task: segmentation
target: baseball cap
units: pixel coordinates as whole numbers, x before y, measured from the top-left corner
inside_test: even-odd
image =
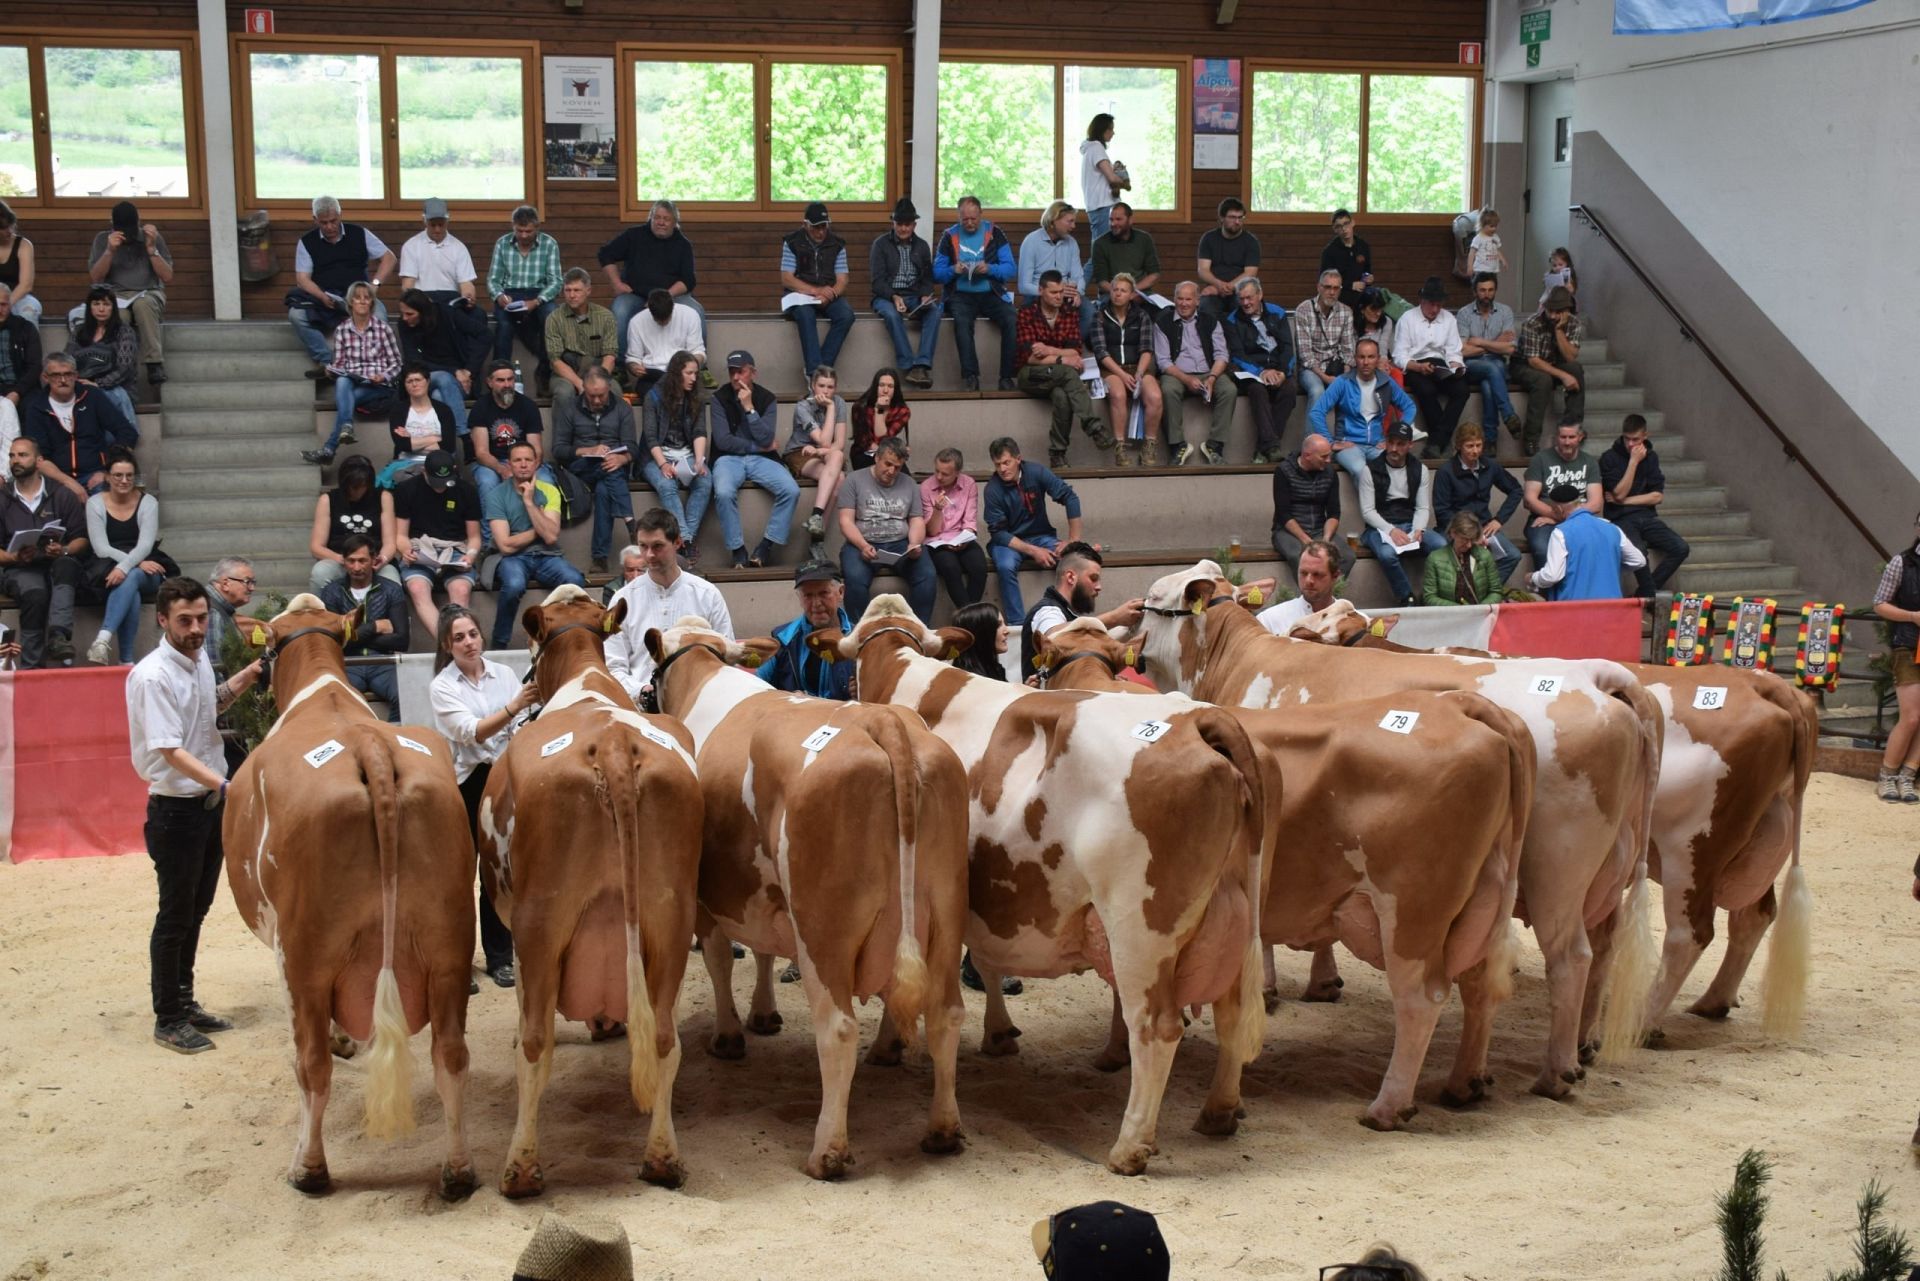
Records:
[[[731,369],[750,368],[756,365],[753,355],[748,350],[738,349],[728,353],[726,360],[726,368]]]
[[[451,454],[444,450],[436,449],[428,453],[425,457],[422,474],[428,485],[436,491],[446,491],[454,482],[456,474],[454,460]]]
[[[803,216],[804,221],[811,225],[823,225],[830,222],[830,217],[827,205],[823,202],[815,201],[806,206]]]
[[[1102,1201],[1067,1209],[1035,1223],[1032,1230],[1033,1248],[1048,1277],[1057,1281],[1165,1281],[1170,1275],[1170,1255],[1153,1214],[1113,1201]]]
[[[796,587],[807,583],[829,581],[840,582],[843,576],[839,568],[830,562],[820,561],[810,561],[802,564],[795,570],[794,583]]]
[[[441,198],[436,197],[424,199],[422,206],[422,220],[437,219],[446,219],[450,217],[447,202]]]
[[[1414,429],[1409,423],[1402,421],[1394,424],[1385,434],[1385,439],[1392,440],[1413,441],[1415,437]]]
[[[1583,495],[1581,489],[1573,484],[1564,482],[1555,486],[1547,492],[1547,499],[1555,504],[1579,502]]]
[[[1573,301],[1571,292],[1564,286],[1554,286],[1547,294],[1545,305],[1545,309],[1550,312],[1567,311],[1571,309]]]

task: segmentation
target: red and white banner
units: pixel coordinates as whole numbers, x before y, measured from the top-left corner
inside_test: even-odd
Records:
[[[0,858],[11,862],[143,852],[146,786],[131,766],[125,699],[126,666],[0,673]]]
[[[1416,608],[1398,611],[1399,623],[1392,629],[1391,640],[1415,648],[1466,647],[1519,657],[1600,658],[1629,663],[1642,661],[1642,600],[1632,598],[1604,601],[1522,603]]]

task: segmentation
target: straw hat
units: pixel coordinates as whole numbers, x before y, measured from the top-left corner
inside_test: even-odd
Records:
[[[515,1266],[514,1281],[633,1281],[632,1251],[627,1232],[620,1223],[598,1218],[564,1219],[556,1213],[546,1213]]]

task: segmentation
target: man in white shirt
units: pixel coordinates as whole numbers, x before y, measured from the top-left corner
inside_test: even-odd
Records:
[[[732,640],[734,635],[729,611],[718,589],[711,582],[681,570],[676,553],[680,535],[678,523],[670,512],[656,506],[636,519],[636,545],[647,569],[626,585],[614,598],[626,601],[626,611],[621,630],[608,639],[604,653],[609,670],[637,702],[653,675],[654,663],[643,642],[647,629],[667,629],[684,616],[704,617],[714,631]]]
[[[1419,408],[1419,418],[1428,435],[1422,454],[1428,459],[1444,456],[1472,388],[1467,379],[1457,317],[1445,307],[1446,288],[1438,277],[1429,277],[1419,292],[1419,306],[1396,321],[1391,357],[1394,365],[1403,371],[1406,391]]]
[[[631,388],[644,395],[664,373],[673,355],[682,350],[690,352],[703,370],[706,366],[706,353],[699,315],[692,307],[677,303],[671,293],[663,288],[648,292],[645,307],[634,315],[628,325],[625,338],[625,357]]]
[[[1336,601],[1335,590],[1339,554],[1337,548],[1324,540],[1316,539],[1303,545],[1296,562],[1296,580],[1299,594],[1292,599],[1280,602],[1257,614],[1257,621],[1274,635],[1285,636],[1304,618],[1329,607]]]
[[[221,832],[228,771],[215,717],[261,677],[259,659],[218,685],[205,650],[209,613],[206,589],[193,579],[173,578],[161,583],[155,600],[162,642],[133,668],[127,679],[128,723],[133,766],[150,787],[144,836],[158,879],[158,908],[150,939],[151,997],[158,1045],[188,1055],[214,1048],[204,1032],[229,1030],[233,1024],[201,1007],[194,996],[194,967],[201,924],[211,905],[224,861]]]
[[[468,248],[449,233],[449,208],[442,198],[429,198],[422,203],[423,230],[405,242],[401,250],[399,268],[401,290],[418,288],[439,302],[449,303],[464,298],[470,305],[476,298],[476,270]]]

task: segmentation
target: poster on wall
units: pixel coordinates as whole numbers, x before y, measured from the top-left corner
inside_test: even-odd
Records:
[[[1242,105],[1242,61],[1236,58],[1200,58],[1194,60],[1193,102],[1194,154],[1193,164],[1196,169],[1233,170],[1239,167]]]
[[[546,179],[564,181],[613,181],[617,175],[614,60],[610,58],[568,58],[548,57],[544,59],[544,146]]]

